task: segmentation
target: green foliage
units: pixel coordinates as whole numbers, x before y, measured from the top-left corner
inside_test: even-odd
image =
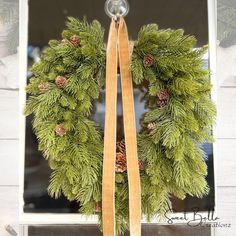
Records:
[[[48,191],[51,196],[57,198],[63,194],[71,201],[76,200],[82,205],[87,205],[86,210],[90,206],[101,200],[102,153],[103,149],[102,141],[100,132],[94,121],[90,120],[90,115],[94,99],[98,99],[100,86],[103,86],[104,78],[100,75],[104,75],[105,63],[105,51],[103,41],[103,36],[104,32],[99,23],[95,21],[91,24],[79,21],[70,17],[67,23],[67,28],[63,33],[63,39],[68,41],[64,41],[51,40],[49,43],[50,47],[44,51],[40,61],[32,66],[32,71],[34,75],[26,89],[30,95],[25,110],[26,115],[34,114],[33,127],[39,142],[39,148],[47,159],[52,170]],[[58,136],[55,131],[57,124],[63,124],[67,134],[63,136]],[[62,88],[56,85],[56,80],[57,76],[64,76],[67,81],[66,85]],[[70,42],[70,38],[75,35],[80,38],[80,45],[75,45]],[[43,83],[47,83],[47,88],[42,92],[38,87]]]
[[[208,193],[209,189],[205,178],[207,174],[207,168],[201,146],[203,142],[212,140],[211,129],[216,114],[215,107],[210,98],[211,85],[208,71],[203,68],[202,56],[208,47],[194,49],[196,40],[193,36],[185,36],[183,30],[158,30],[157,25],[153,24],[142,28],[135,43],[132,58],[132,66],[133,80],[143,90],[147,90],[144,99],[148,110],[141,121],[142,129],[138,136],[139,160],[145,163],[145,169],[140,171],[142,194],[142,212],[146,215],[148,220],[157,215],[161,217],[171,208],[171,196],[183,199],[188,195],[202,197]],[[51,196],[57,198],[64,194],[70,201],[77,200],[81,206],[80,211],[87,215],[95,214],[96,204],[101,201],[102,179],[102,166],[103,144],[101,131],[90,117],[94,100],[99,99],[100,89],[104,86],[105,64],[105,52],[103,34],[103,30],[97,20],[90,24],[73,18],[68,18],[67,29],[62,32],[63,41],[50,40],[50,47],[44,52],[40,61],[33,66],[32,71],[34,75],[26,89],[30,95],[25,110],[26,115],[34,114],[33,127],[39,142],[39,148],[44,154],[52,170],[48,191]],[[116,224],[117,236],[125,232],[129,225],[128,198],[128,181],[126,173],[116,173],[116,187],[115,191],[116,205]],[[156,105],[160,102],[159,93],[166,90],[170,97],[160,106]],[[57,86],[56,80],[57,76],[62,76],[67,79],[64,87]],[[153,58],[153,64],[149,66],[144,66],[144,59],[147,54]],[[73,35],[80,37],[80,43],[76,45],[70,42]],[[63,126],[65,132],[58,136],[57,129],[58,124]],[[151,129],[147,126],[151,123],[155,126]],[[99,218],[101,222],[101,212]]]
[[[205,155],[201,148],[201,144],[207,141],[212,142],[211,129],[216,113],[215,106],[210,98],[211,86],[209,79],[209,72],[203,68],[202,56],[208,48],[205,46],[195,50],[196,39],[192,36],[188,36],[184,35],[182,30],[157,30],[157,25],[147,25],[142,28],[139,34],[139,38],[135,43],[132,61],[133,79],[136,84],[141,84],[146,93],[144,97],[148,110],[141,121],[142,129],[138,136],[139,158],[146,162],[145,177],[141,177],[142,183],[142,208],[148,219],[155,215],[164,213],[171,205],[170,197],[174,196],[181,199],[185,198],[187,194],[201,198],[208,193],[209,188],[205,179],[207,172],[207,167],[204,159]],[[167,103],[164,107],[157,107],[158,95],[161,90],[167,91],[170,96]],[[146,55],[151,55],[154,60],[154,64],[150,67],[146,68],[142,63]],[[155,128],[150,131],[147,125],[154,122]]]

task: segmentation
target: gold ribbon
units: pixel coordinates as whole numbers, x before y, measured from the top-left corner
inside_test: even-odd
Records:
[[[104,236],[116,236],[115,223],[115,172],[116,150],[116,115],[117,93],[117,77],[118,57],[119,59],[119,64],[121,77],[122,97],[123,109],[124,129],[126,148],[127,167],[129,188],[129,207],[130,229],[130,236],[141,236],[141,199],[140,180],[138,160],[136,134],[135,117],[133,91],[132,78],[130,68],[131,62],[129,48],[128,31],[124,20],[121,16],[117,24],[112,18],[109,34],[107,47],[106,70],[106,106],[105,123],[104,146],[103,172],[102,193],[102,209],[103,231]]]

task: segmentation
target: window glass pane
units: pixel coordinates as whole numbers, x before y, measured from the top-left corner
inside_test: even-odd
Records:
[[[136,39],[138,31],[142,25],[150,23],[157,23],[160,28],[183,28],[186,34],[191,34],[195,35],[198,41],[198,47],[208,43],[207,0],[202,1],[196,0],[178,0],[174,1],[170,0],[161,0],[157,1],[153,0],[129,0],[130,6],[130,11],[126,19],[131,39]],[[48,0],[31,0],[29,3],[29,32],[28,63],[29,67],[37,60],[43,48],[47,46],[48,41],[53,38],[60,39],[60,35],[65,25],[66,16],[73,16],[83,18],[84,15],[89,21],[93,19],[98,19],[106,30],[106,34],[105,38],[107,38],[108,28],[110,20],[105,14],[104,9],[104,2],[91,0],[83,1],[74,0],[70,1],[56,0],[46,1]],[[63,197],[56,200],[49,197],[47,191],[49,177],[51,172],[46,161],[44,159],[41,152],[38,151],[36,137],[33,133],[31,123],[32,117],[27,117],[26,136],[25,173],[25,184],[24,197],[25,203],[24,212],[48,212],[67,213],[78,212],[79,206],[77,203],[68,201]],[[215,203],[214,188],[213,157],[213,153],[212,144],[205,143],[203,147],[207,155],[208,174],[207,179],[210,189],[210,193],[205,197],[201,199],[192,197],[188,197],[184,200],[172,199],[173,207],[176,211],[192,211],[193,207],[203,211],[214,208]],[[96,110],[92,117],[103,127],[105,114],[104,103],[104,90],[100,100],[96,105]],[[135,90],[135,108],[137,123],[137,131],[140,129],[139,124],[139,120],[144,111],[144,103],[140,101],[141,93],[139,90]],[[118,138],[123,137],[123,131],[121,101],[119,92],[118,97]],[[204,67],[208,67],[208,61],[206,58]],[[28,79],[32,76],[29,71]]]

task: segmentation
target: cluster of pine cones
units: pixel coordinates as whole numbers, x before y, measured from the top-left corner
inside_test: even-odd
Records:
[[[117,147],[116,160],[116,164],[115,169],[117,173],[122,173],[126,171],[127,171],[127,165],[126,152],[125,141],[123,138],[121,141],[117,142]],[[139,160],[139,167],[140,171],[144,170],[145,169],[145,165],[143,161]]]

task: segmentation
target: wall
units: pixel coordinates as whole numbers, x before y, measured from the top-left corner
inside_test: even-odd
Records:
[[[231,223],[231,229],[222,228],[218,227],[215,231],[217,236],[229,236],[233,235],[233,232],[236,233],[236,185],[235,178],[236,180],[236,159],[235,161],[236,153],[236,83],[234,87],[220,86],[220,81],[219,81],[217,92],[218,100],[217,98],[218,106],[217,104],[218,112],[218,119],[217,124],[218,128],[217,143],[217,155],[216,166],[217,188],[217,197],[218,215],[220,218],[219,222],[224,223]],[[223,49],[218,47],[218,54],[225,53]],[[218,69],[223,70],[222,65],[218,62]],[[234,58],[231,59],[235,61],[236,50],[232,48],[234,51]],[[224,56],[224,60],[228,60],[227,59],[228,54]],[[236,67],[232,67],[233,70]],[[236,76],[236,73],[233,74]]]
[[[217,137],[218,145],[217,143],[218,153],[216,162],[217,166],[217,186],[218,196],[217,201],[219,213],[220,221],[223,222],[232,224],[231,229],[221,228],[220,227],[215,230],[217,236],[222,236],[220,235],[228,236],[235,235],[236,231],[236,172],[236,103],[236,68],[235,64],[236,60],[236,27],[235,29],[236,21],[236,1],[232,0],[218,0],[217,14],[218,32],[217,39],[218,37],[217,45],[217,80],[218,84],[217,88],[218,102],[218,133]]]
[[[19,187],[18,180],[18,159],[19,153],[18,148],[19,144],[18,129],[18,119],[19,115],[18,104],[18,54],[14,52],[16,48],[13,46],[9,46],[9,41],[14,45],[18,46],[18,16],[19,18],[18,4],[18,0],[4,1],[4,2],[0,0],[0,236],[9,236],[9,233],[5,230],[5,226],[9,224],[18,231],[18,191]],[[12,38],[9,38],[9,34],[11,34]],[[13,47],[14,51],[11,50]]]

